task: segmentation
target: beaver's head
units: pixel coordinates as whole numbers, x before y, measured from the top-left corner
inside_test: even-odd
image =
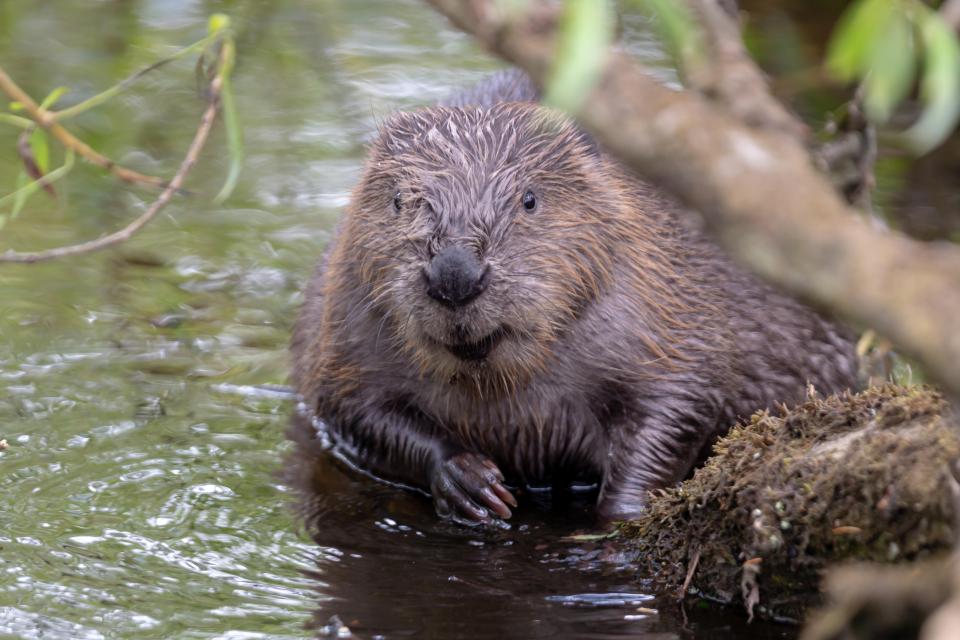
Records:
[[[514,387],[547,364],[558,341],[609,280],[614,247],[623,240],[613,220],[622,216],[617,183],[604,173],[605,160],[589,139],[570,122],[536,105],[515,103],[489,108],[432,108],[393,116],[383,125],[350,208],[344,257],[357,264],[371,304],[385,314],[384,334],[391,333],[426,375],[487,380],[499,387]]]

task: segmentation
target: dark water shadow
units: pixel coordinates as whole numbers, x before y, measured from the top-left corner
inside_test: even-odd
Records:
[[[295,418],[289,434],[297,446],[284,465],[286,479],[297,495],[296,509],[304,527],[319,546],[315,570],[308,574],[316,580],[317,608],[307,627],[317,636],[336,635],[336,617],[358,638],[579,638],[600,640],[627,637],[648,640],[672,638],[751,639],[794,638],[797,630],[779,625],[747,624],[741,611],[682,611],[672,598],[654,596],[647,581],[636,574],[614,542],[571,540],[569,535],[596,530],[592,495],[521,494],[520,505],[506,530],[478,530],[439,521],[426,497],[376,481],[344,467],[323,446],[306,420]]]

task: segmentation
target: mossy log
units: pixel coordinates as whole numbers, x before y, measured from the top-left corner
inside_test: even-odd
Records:
[[[638,521],[622,524],[621,531],[637,547],[643,571],[658,578],[665,587],[727,603],[743,602],[750,616],[756,613],[773,618],[798,620],[823,600],[820,587],[826,567],[847,562],[906,563],[949,552],[954,542],[954,499],[948,486],[951,464],[960,457],[960,432],[941,395],[926,387],[882,386],[859,393],[818,398],[812,391],[805,403],[793,409],[759,413],[718,441],[708,462],[680,486],[652,495],[648,510]]]
[[[938,558],[898,566],[860,565],[847,566],[831,571],[824,582],[829,603],[823,610],[816,612],[804,630],[801,640],[867,640],[919,638],[923,640],[957,640],[960,636],[960,568],[955,557],[948,561]]]

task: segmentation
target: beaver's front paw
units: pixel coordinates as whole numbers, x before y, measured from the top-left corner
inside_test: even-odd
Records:
[[[437,513],[444,518],[448,518],[467,524],[478,524],[495,520],[495,516],[502,518],[508,518],[512,515],[509,506],[516,507],[518,502],[502,483],[504,478],[497,466],[487,458],[474,453],[458,453],[445,458],[436,468],[431,479],[431,492]]]

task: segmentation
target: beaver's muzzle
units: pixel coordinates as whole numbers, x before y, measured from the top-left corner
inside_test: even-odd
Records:
[[[490,265],[479,260],[473,251],[458,245],[452,245],[445,248],[433,258],[423,271],[427,294],[432,298],[445,306],[452,308],[464,306],[480,295],[486,288],[490,279]]]

